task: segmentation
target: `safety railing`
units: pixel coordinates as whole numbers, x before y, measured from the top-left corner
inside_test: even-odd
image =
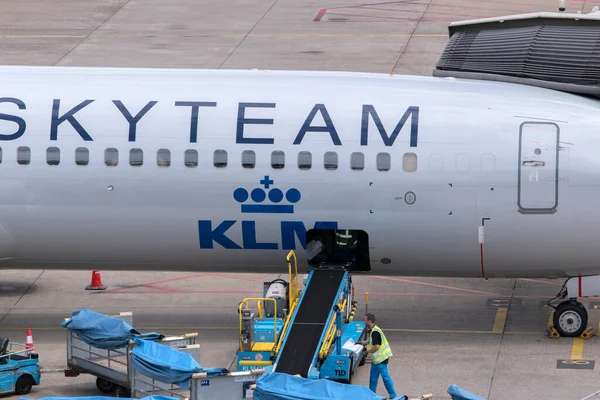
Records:
[[[326,333],[325,338],[321,347],[319,354],[319,358],[323,359],[329,354],[329,350],[331,346],[336,335],[336,331],[341,328],[336,326],[336,318],[334,317],[330,322],[330,324]],[[347,305],[347,299],[344,299],[342,303],[338,305],[340,313],[344,311]]]
[[[273,321],[274,325],[274,329],[273,333],[274,337],[274,343],[276,342],[277,326],[277,302],[275,298],[245,298],[239,305],[238,309],[239,319],[239,351],[243,351],[243,343],[242,339],[243,327],[243,315],[242,311],[249,308],[248,302],[253,301],[257,301],[257,310],[261,310],[260,304],[265,301],[272,301],[274,305],[273,312],[274,310],[274,316]]]
[[[294,251],[292,249],[288,254],[286,258],[288,265],[288,271],[289,293],[289,302],[290,306],[298,299],[299,287],[299,283],[297,263],[297,259]],[[293,264],[291,263],[293,258]]]

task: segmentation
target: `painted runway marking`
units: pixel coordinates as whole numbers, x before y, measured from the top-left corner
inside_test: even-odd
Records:
[[[492,332],[497,333],[503,333],[505,327],[506,319],[507,321],[508,309],[506,308],[498,308],[496,312],[496,314],[492,330]]]

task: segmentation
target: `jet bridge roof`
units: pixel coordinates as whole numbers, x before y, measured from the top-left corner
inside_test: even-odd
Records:
[[[578,94],[585,94],[600,98],[600,11],[587,14],[579,14],[555,12],[542,12],[456,22],[451,23],[448,28],[450,38],[433,71],[433,76],[502,81],[538,86]]]

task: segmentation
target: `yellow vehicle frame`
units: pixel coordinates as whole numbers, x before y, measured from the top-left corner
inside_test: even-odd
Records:
[[[294,251],[292,250],[287,255],[286,260],[288,265],[289,299],[290,308],[277,344],[273,343],[266,349],[261,349],[261,351],[271,351],[271,347],[276,354],[280,347],[285,333],[289,326],[289,323],[297,305],[298,301],[299,283],[297,263],[297,259]],[[263,301],[274,301],[274,315],[277,316],[277,304],[275,298],[245,298],[239,305],[238,314],[239,312],[239,348],[242,352],[243,345],[242,341],[243,319],[242,311],[248,308],[248,303],[251,301],[257,301],[257,311],[260,318],[264,317]],[[277,318],[274,316],[274,338],[277,331]]]

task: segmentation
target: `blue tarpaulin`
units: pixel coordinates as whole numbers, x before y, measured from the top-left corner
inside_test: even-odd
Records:
[[[352,385],[344,384],[324,379],[313,380],[281,373],[275,373],[263,374],[256,382],[256,389],[254,394],[254,398],[260,400],[324,400],[339,399],[384,400],[385,398],[377,395],[368,388],[364,386]]]
[[[165,337],[157,333],[151,333],[141,334],[127,323],[119,319],[95,312],[84,308],[78,311],[72,313],[72,317],[61,324],[62,327],[70,330],[77,334],[78,337],[87,344],[102,349],[115,349],[127,346],[128,341],[137,338],[143,338],[149,340],[156,340]]]
[[[454,384],[450,386],[448,390],[448,394],[450,394],[452,400],[486,400],[469,392],[461,388]]]
[[[41,398],[38,400],[114,400],[114,397],[98,396],[89,396],[87,397],[47,397]],[[120,398],[123,400],[181,400],[175,398],[163,396],[149,396],[141,399],[125,398]],[[22,397],[20,397],[19,400],[33,400],[33,399]]]
[[[183,389],[189,388],[189,381],[194,373],[204,372],[210,376],[223,375],[229,373],[228,369],[220,368],[203,369],[199,363],[190,355],[164,345],[141,339],[135,339],[137,346],[132,351],[132,366],[142,374],[164,383],[173,383],[178,385]]]

